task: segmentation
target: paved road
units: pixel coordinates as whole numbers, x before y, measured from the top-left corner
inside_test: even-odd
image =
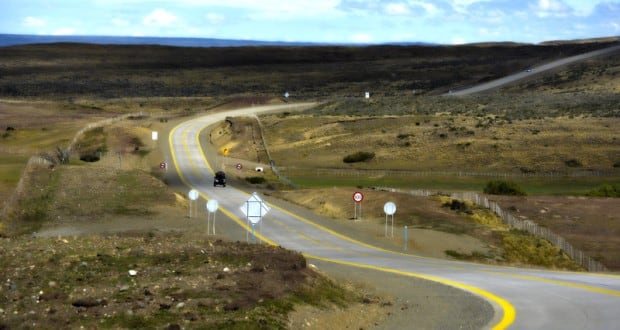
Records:
[[[557,60],[543,65],[531,68],[531,69],[507,76],[502,78],[461,90],[453,91],[445,95],[458,96],[467,95],[494,89],[543,72],[554,69],[558,67],[600,56],[612,54],[616,52],[620,52],[620,45],[611,47]]]
[[[584,273],[559,272],[490,266],[425,258],[402,254],[381,249],[350,239],[343,235],[316,224],[311,220],[272,205],[271,210],[256,228],[257,237],[269,243],[280,245],[292,250],[300,251],[311,258],[431,280],[469,291],[486,299],[494,306],[496,316],[487,327],[501,329],[509,327],[516,329],[620,329],[620,276]],[[189,120],[175,127],[170,133],[169,141],[175,167],[180,177],[187,186],[198,190],[203,198],[218,200],[220,207],[219,211],[243,227],[249,228],[240,207],[251,195],[231,187],[213,188],[213,171],[207,161],[198,137],[203,129],[229,116],[287,109],[292,105],[278,106],[255,107],[217,113]]]

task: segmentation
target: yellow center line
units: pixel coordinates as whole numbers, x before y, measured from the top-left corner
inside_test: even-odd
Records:
[[[476,287],[458,282],[438,277],[426,275],[410,272],[370,265],[328,258],[320,257],[309,254],[302,254],[307,258],[315,259],[349,266],[380,271],[395,274],[423,279],[439,283],[468,291],[481,296],[499,305],[503,312],[502,319],[491,328],[495,330],[506,329],[513,323],[516,317],[516,312],[512,304],[503,298]]]
[[[391,273],[415,277],[440,283],[467,290],[482,296],[498,304],[503,309],[503,315],[501,321],[494,326],[493,329],[504,329],[514,322],[516,314],[514,308],[508,301],[482,289],[437,277],[401,271],[393,269],[361,264],[339,260],[330,259],[307,255],[313,258],[321,260],[339,263],[345,265],[378,270]],[[371,245],[361,242],[352,239],[327,228],[314,223],[308,220],[276,206],[272,206],[280,210],[286,214],[290,215],[302,221],[341,238],[365,247],[386,252],[393,252],[375,247]],[[178,124],[171,132],[169,138],[169,143],[175,167],[181,180],[186,186],[194,187],[187,182],[178,165],[174,152],[174,147],[172,141],[172,135],[181,124]],[[220,208],[221,212],[234,221],[243,228],[250,230],[246,223],[225,208]],[[211,171],[212,170],[204,154],[202,146],[197,135],[196,139],[198,143],[200,155]],[[279,245],[257,232],[256,237],[270,245],[276,246]],[[200,130],[199,135],[206,127],[206,126]],[[187,136],[183,134],[183,140]],[[183,142],[185,148],[187,143]]]

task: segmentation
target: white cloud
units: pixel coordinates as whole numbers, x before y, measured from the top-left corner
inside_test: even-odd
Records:
[[[561,0],[538,0],[538,2],[534,4],[530,4],[530,9],[534,11],[536,15],[542,18],[551,16],[554,17],[564,17],[568,15],[571,11],[569,7]]]
[[[34,17],[28,16],[23,20],[22,24],[26,26],[33,27],[41,27],[45,25],[46,24],[45,20],[39,19]]]
[[[489,2],[493,0],[451,0],[450,4],[455,12],[462,14],[468,14],[468,7],[474,4],[485,2]]]
[[[226,18],[222,15],[213,13],[210,13],[205,16],[205,17],[209,23],[213,24],[214,25],[220,24],[224,22]]]
[[[67,35],[71,35],[75,34],[76,30],[73,28],[59,28],[51,32],[51,35],[60,36]]]
[[[144,18],[143,21],[144,25],[151,26],[164,26],[169,25],[175,22],[178,18],[174,15],[164,10],[160,9],[156,9]]]
[[[589,0],[591,1],[577,0],[564,0],[567,5],[571,7],[574,11],[576,15],[583,16],[588,16],[593,13],[594,10],[598,4],[604,2],[602,1],[595,1]]]
[[[425,12],[429,15],[433,16],[439,14],[441,14],[442,10],[441,10],[431,2],[417,1],[410,1],[411,5],[423,8]]]
[[[385,12],[389,15],[405,15],[409,14],[409,11],[408,6],[402,3],[390,3],[385,6]]]
[[[351,36],[351,41],[355,43],[368,43],[372,42],[372,38],[370,35],[363,33],[359,33]]]

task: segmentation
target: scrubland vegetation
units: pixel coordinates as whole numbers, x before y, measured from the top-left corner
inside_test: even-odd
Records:
[[[507,44],[447,47],[274,47],[201,49],[151,46],[103,46],[72,44],[35,45],[3,48],[0,57],[0,199],[13,201],[0,225],[3,280],[9,279],[0,290],[0,315],[0,327],[36,327],[46,321],[63,327],[143,327],[180,326],[242,328],[250,322],[270,328],[283,328],[293,305],[303,302],[319,306],[377,302],[347,290],[307,269],[302,256],[285,250],[201,240],[186,244],[176,237],[143,232],[125,237],[115,235],[65,239],[26,239],[46,225],[148,221],[174,218],[186,213],[187,201],[158,167],[165,155],[149,143],[151,130],[165,131],[177,119],[205,111],[272,102],[319,101],[319,106],[304,112],[262,116],[271,157],[286,176],[301,187],[349,187],[392,186],[441,190],[482,190],[492,180],[506,180],[488,185],[490,193],[528,194],[529,204],[521,197],[495,196],[516,213],[550,227],[615,270],[619,267],[618,221],[607,198],[618,197],[620,172],[620,56],[591,60],[487,94],[458,98],[443,96],[447,91],[494,79],[551,60],[607,46],[608,42],[542,46]],[[505,227],[487,211],[468,205],[428,198],[403,200],[402,205],[418,205],[397,223],[476,238],[485,243],[487,248],[465,252],[449,248],[442,252],[453,258],[496,263],[579,269],[550,243]],[[295,191],[270,192],[303,205],[319,205],[317,212],[345,220],[351,194],[334,189],[315,193],[325,199],[322,204],[299,200]],[[87,124],[122,114],[144,113],[117,124],[89,129],[68,149],[76,133]],[[544,195],[578,195],[604,211],[571,210],[575,197],[548,199]],[[285,186],[272,176],[247,177],[244,184],[269,189]],[[267,163],[262,153],[232,150],[231,156]],[[46,157],[55,166],[41,165],[23,170],[30,156]],[[212,291],[200,290],[197,272],[218,284]],[[275,266],[255,257],[260,253],[282,262]],[[244,292],[234,291],[233,282],[243,284]],[[262,283],[266,291],[251,291]],[[126,273],[137,268],[137,277]]]

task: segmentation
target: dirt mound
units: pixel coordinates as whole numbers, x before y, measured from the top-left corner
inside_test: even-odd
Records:
[[[224,324],[244,328],[251,325],[261,325],[266,328],[284,327],[294,302],[304,301],[316,304],[327,303],[344,304],[351,301],[345,291],[307,267],[303,255],[277,247],[218,241],[197,240],[189,242],[173,235],[157,237],[147,235],[138,237],[86,237],[75,239],[0,239],[3,281],[0,291],[0,328],[46,327],[75,328],[82,326],[88,328],[160,328],[166,326],[180,326],[194,328],[218,328]]]

